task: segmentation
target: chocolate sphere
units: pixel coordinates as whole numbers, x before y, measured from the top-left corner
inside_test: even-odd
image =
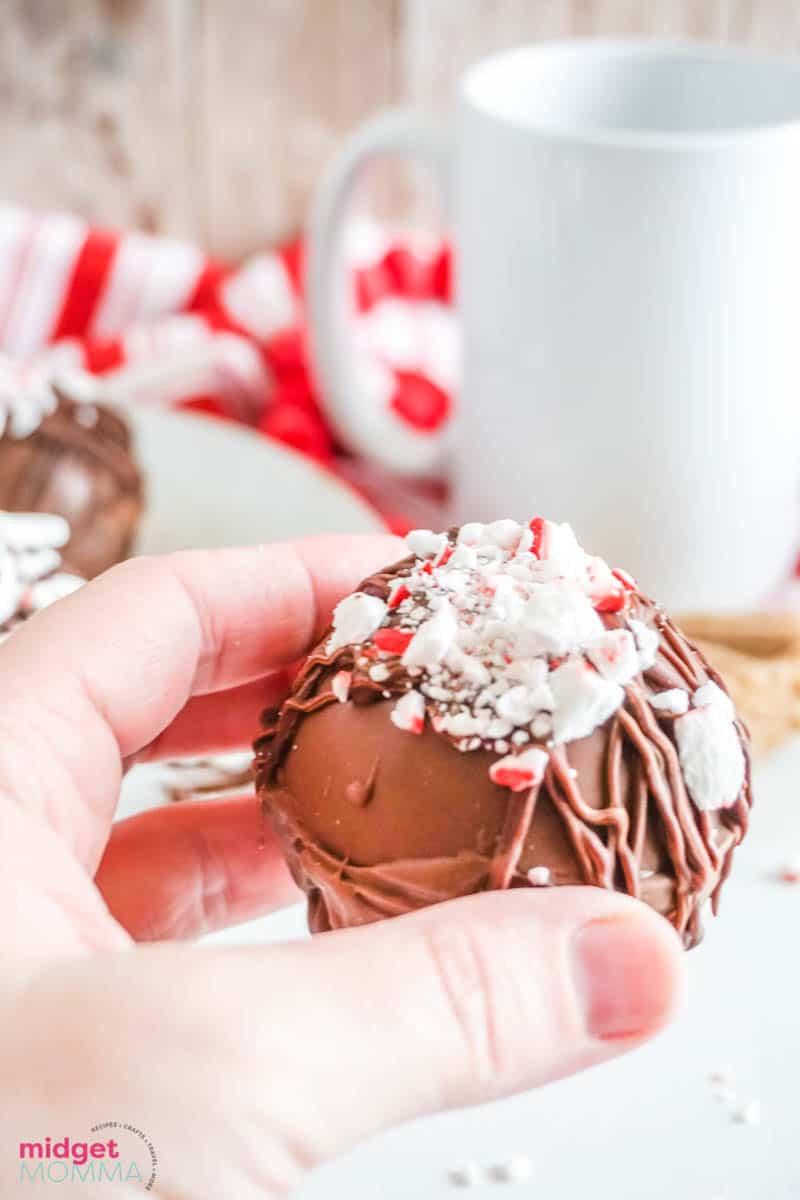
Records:
[[[70,540],[62,552],[65,568],[89,579],[129,555],[142,509],[142,479],[132,453],[130,432],[122,416],[104,406],[84,403],[45,391],[7,401],[0,387],[0,410],[11,409],[0,437],[0,509],[21,512],[38,512],[62,515],[70,525]]]
[[[309,658],[282,709],[264,716],[265,731],[256,744],[257,786],[296,880],[308,895],[309,926],[316,931],[364,923],[464,894],[488,889],[586,884],[628,892],[667,916],[690,947],[701,938],[700,912],[709,898],[715,907],[736,846],[745,833],[751,800],[747,735],[718,676],[657,605],[641,593],[633,578],[584,553],[568,527],[537,519],[525,527],[511,521],[467,525],[443,535],[418,530],[408,536],[410,556],[367,580],[337,607],[332,627]]]

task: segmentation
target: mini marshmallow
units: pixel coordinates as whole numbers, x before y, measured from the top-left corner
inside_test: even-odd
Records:
[[[425,717],[425,701],[423,696],[413,689],[406,692],[395,704],[390,715],[390,719],[394,725],[402,731],[417,734],[421,734],[423,730]]]
[[[555,702],[553,717],[553,742],[558,744],[575,740],[588,736],[608,719],[621,705],[624,699],[624,690],[617,684],[608,682],[595,670],[582,660],[571,660],[550,673],[550,686]]]
[[[650,704],[655,710],[673,715],[681,715],[687,712],[689,707],[689,697],[687,692],[682,689],[675,688],[656,693],[650,697]]]
[[[709,707],[715,710],[728,721],[733,721],[736,717],[734,706],[729,696],[714,681],[710,681],[695,691],[693,698],[694,708],[702,708]]]
[[[732,805],[737,799],[745,779],[745,757],[736,727],[721,708],[712,704],[702,708],[696,708],[677,718],[674,726],[680,761],[689,795],[699,810],[708,811]]]
[[[485,527],[483,537],[492,543],[505,550],[509,550],[517,546],[522,530],[521,526],[516,521],[509,519],[502,519],[493,522]]]
[[[460,529],[457,536],[457,544],[470,547],[474,547],[478,545],[483,535],[485,527],[483,524],[474,522],[464,524]]]
[[[421,558],[432,558],[442,553],[448,541],[447,535],[443,533],[438,534],[426,529],[411,530],[404,539],[410,552]]]
[[[326,647],[327,654],[343,646],[357,644],[367,641],[384,620],[387,613],[387,605],[380,598],[359,592],[346,597],[336,606],[333,616],[333,631]]]

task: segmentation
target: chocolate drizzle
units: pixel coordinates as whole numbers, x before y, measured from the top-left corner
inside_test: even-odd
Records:
[[[338,700],[330,689],[334,673],[344,670],[351,674],[349,701],[355,707],[385,703],[385,723],[392,704],[385,699],[403,694],[410,681],[399,659],[389,660],[387,677],[370,677],[370,657],[348,645],[329,655],[324,651],[327,636],[306,663],[280,713],[265,715],[263,735],[256,742],[257,787],[285,846],[296,879],[309,895],[309,921],[314,931],[373,920],[468,892],[530,885],[526,872],[539,861],[550,869],[554,884],[575,882],[624,891],[655,906],[671,920],[689,947],[701,940],[701,909],[709,897],[716,912],[720,888],[730,871],[734,849],[746,832],[751,798],[749,769],[739,797],[731,807],[700,813],[687,793],[674,736],[674,715],[651,708],[650,696],[674,688],[693,691],[710,680],[722,682],[699,652],[649,599],[637,592],[630,593],[628,613],[661,634],[657,661],[625,687],[625,703],[603,727],[579,742],[547,747],[550,759],[540,786],[518,793],[490,786],[506,804],[489,852],[481,852],[481,830],[448,857],[399,855],[393,860],[357,863],[321,842],[307,827],[305,800],[286,778],[287,761],[302,723]],[[538,834],[548,809],[555,815],[574,862],[540,860]],[[385,600],[394,580],[409,573],[409,558],[366,580],[360,589]],[[381,764],[377,759],[368,778],[359,777],[344,789],[348,806],[367,804],[372,798]],[[454,756],[474,758],[446,733],[427,735],[451,743]],[[417,737],[397,732],[408,739],[408,755],[422,753]],[[608,629],[622,623],[617,614],[604,614]],[[736,727],[746,753],[747,732],[738,721]],[[469,796],[455,795],[447,803],[469,804]]]

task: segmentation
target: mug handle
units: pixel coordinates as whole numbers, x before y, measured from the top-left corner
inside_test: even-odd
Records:
[[[306,284],[311,352],[314,371],[338,435],[352,450],[391,470],[419,474],[434,470],[441,463],[442,451],[437,440],[392,421],[391,428],[376,409],[374,397],[364,396],[364,382],[354,368],[355,356],[349,342],[348,320],[353,306],[342,256],[343,232],[351,194],[359,170],[368,160],[388,154],[398,154],[420,159],[432,169],[448,202],[448,151],[445,132],[410,110],[389,110],[361,127],[351,136],[323,178],[311,213],[306,264]]]

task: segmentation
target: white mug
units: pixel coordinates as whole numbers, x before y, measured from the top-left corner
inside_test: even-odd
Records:
[[[412,467],[415,445],[387,451],[352,375],[338,255],[352,174],[365,158],[390,151],[424,155],[441,176],[452,202],[464,357],[459,419],[449,461],[454,487],[454,520],[483,520],[536,513],[571,522],[586,547],[636,574],[643,588],[671,608],[732,609],[760,604],[790,571],[798,534],[798,431],[800,400],[800,61],[708,46],[629,41],[547,43],[501,54],[471,68],[462,81],[457,122],[447,141],[411,114],[386,114],[356,134],[323,186],[312,221],[308,282],[315,364],[338,424],[353,445],[393,467]]]

